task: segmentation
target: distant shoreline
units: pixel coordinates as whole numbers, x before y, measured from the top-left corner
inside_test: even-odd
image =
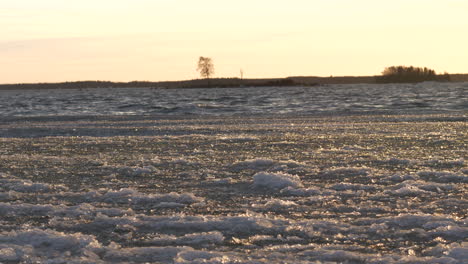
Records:
[[[29,83],[7,84],[0,84],[0,90],[23,90],[46,89],[77,89],[100,88],[157,88],[164,89],[187,88],[227,88],[281,86],[312,86],[334,84],[357,84],[361,83],[372,84],[376,84],[376,76],[335,76],[326,77],[304,76],[293,76],[295,77],[279,78],[249,79],[229,78],[222,78],[202,79],[175,81],[162,81],[156,82],[142,81],[122,82],[100,81],[80,81],[70,82],[48,83]],[[468,82],[468,74],[450,74],[450,82]]]

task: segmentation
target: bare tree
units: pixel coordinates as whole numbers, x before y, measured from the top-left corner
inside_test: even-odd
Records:
[[[199,57],[198,65],[197,67],[197,71],[199,71],[202,78],[204,78],[209,79],[214,73],[214,66],[211,58],[207,57]]]

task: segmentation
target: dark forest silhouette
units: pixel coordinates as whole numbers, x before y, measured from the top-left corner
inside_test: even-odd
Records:
[[[387,67],[382,76],[334,76],[327,77],[305,76],[295,76],[283,78],[258,78],[254,79],[234,78],[210,78],[209,86],[206,79],[200,79],[176,81],[162,81],[158,82],[142,81],[122,82],[100,81],[86,81],[51,83],[30,83],[8,84],[0,84],[0,90],[55,89],[76,89],[99,88],[188,88],[231,87],[247,87],[282,86],[306,86],[336,84],[353,84],[366,83],[370,84],[381,83],[413,83],[427,81],[435,81],[468,82],[468,74],[448,74],[438,75],[432,70],[425,68],[421,68],[398,66]]]
[[[435,71],[426,67],[402,66],[392,66],[384,69],[381,76],[376,77],[376,83],[414,83],[428,81],[450,81],[450,74],[446,73],[442,75],[438,75]]]

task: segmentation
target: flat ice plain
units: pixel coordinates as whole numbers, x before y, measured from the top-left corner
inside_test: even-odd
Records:
[[[6,108],[11,113],[0,118],[0,263],[321,263],[468,263],[468,190],[467,143],[468,135],[466,111],[458,101],[452,110],[428,107],[419,112],[404,108],[383,114],[370,111],[334,114],[333,109],[327,112],[296,114],[283,109],[286,113],[271,112],[251,115],[201,114],[133,114],[91,115],[78,111],[75,115],[31,114]],[[88,106],[86,111],[100,111]]]

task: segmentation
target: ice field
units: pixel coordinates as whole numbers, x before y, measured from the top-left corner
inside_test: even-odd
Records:
[[[262,114],[190,113],[135,113],[131,115],[114,112],[96,116],[100,106],[86,106],[88,113],[77,109],[74,115],[26,114],[26,107],[4,108],[0,121],[0,263],[324,263],[468,263],[468,206],[467,125],[465,88],[453,88],[454,103],[433,99],[434,93],[418,93],[419,100],[428,102],[415,111],[410,105],[394,110],[382,105],[384,113],[373,113],[370,106],[336,114],[334,110],[294,113],[282,106]],[[0,95],[10,98],[9,103],[23,96],[16,91],[7,91]],[[52,106],[35,105],[30,108],[61,109],[51,101]]]

